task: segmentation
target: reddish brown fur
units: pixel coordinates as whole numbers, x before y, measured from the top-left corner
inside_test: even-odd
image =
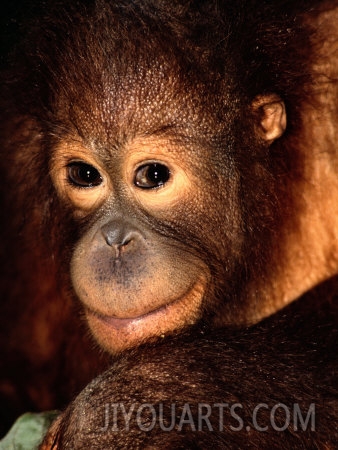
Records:
[[[58,450],[70,448],[74,450],[129,449],[235,449],[335,449],[338,441],[337,413],[338,401],[338,384],[336,343],[338,336],[338,318],[337,299],[327,295],[332,286],[328,283],[309,295],[256,326],[241,331],[221,330],[206,334],[199,329],[130,351],[116,360],[113,367],[89,384],[53,425],[42,446],[42,450]],[[210,406],[209,427],[198,412],[198,404],[205,415]],[[134,407],[127,430],[122,404],[127,413]],[[192,415],[192,421],[183,412],[185,403],[189,405]],[[165,421],[165,427],[173,426],[170,432],[161,428],[161,416]],[[279,402],[283,405],[274,416],[270,414]],[[319,297],[327,296],[325,300],[318,309]],[[136,413],[145,405],[140,421]],[[170,409],[175,407],[175,418],[173,422]],[[222,414],[216,404],[225,404]],[[305,420],[302,426],[297,410]],[[186,420],[185,425],[179,424],[182,417]],[[161,403],[164,413],[160,413]],[[255,416],[255,407],[259,413]]]
[[[112,202],[107,200],[97,209],[93,205],[87,214],[77,210],[53,178],[55,163],[66,155],[67,135],[90,158],[91,150],[115,187],[108,195],[119,193],[117,205],[154,237],[154,248],[164,244],[157,256],[165,256],[174,248],[190,268],[182,271],[182,277],[203,274],[207,282],[197,286],[193,303],[199,307],[193,313],[186,304],[175,317],[178,329],[187,326],[182,317],[188,316],[191,321],[202,318],[205,326],[244,324],[257,321],[277,310],[337,271],[336,245],[330,250],[328,242],[335,242],[335,209],[326,222],[331,224],[330,234],[311,212],[319,210],[323,217],[335,200],[334,192],[326,203],[326,192],[310,191],[308,179],[320,172],[319,181],[331,180],[312,151],[318,148],[320,154],[333,155],[336,141],[328,137],[337,119],[325,99],[336,99],[333,79],[324,82],[318,73],[335,77],[335,63],[327,64],[326,43],[333,32],[328,26],[320,26],[323,11],[336,8],[336,2],[311,1],[243,2],[135,1],[133,6],[122,0],[113,7],[101,0],[95,9],[90,1],[79,4],[57,4],[34,25],[5,74],[2,131],[2,178],[7,187],[2,208],[12,220],[3,222],[2,276],[1,345],[4,349],[0,386],[4,401],[16,402],[15,413],[27,409],[47,409],[63,404],[94,375],[107,365],[107,357],[100,358],[78,319],[69,273],[74,248],[79,253],[74,262],[82,260],[78,242],[94,226],[100,227],[102,218],[112,214]],[[155,151],[165,139],[171,145],[184,173],[191,171],[198,195],[196,201],[192,191],[161,211],[156,203],[133,203],[118,183],[121,178],[119,162],[143,146]],[[280,98],[286,107],[288,125],[283,137],[273,143],[264,138],[265,109],[253,107],[258,98],[271,99],[271,95]],[[143,274],[136,274],[135,262],[130,268],[140,287]],[[323,114],[326,122],[317,131],[317,114]],[[127,303],[119,303],[121,317]],[[153,132],[153,145],[147,140]],[[105,346],[111,350],[109,338]]]

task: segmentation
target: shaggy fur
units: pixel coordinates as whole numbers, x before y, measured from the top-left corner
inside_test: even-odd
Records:
[[[272,323],[233,335],[226,330],[239,324],[243,328],[250,311],[253,317],[260,317],[261,307],[260,288],[283,269],[283,247],[289,231],[297,230],[303,204],[298,189],[304,175],[303,131],[306,127],[303,109],[312,102],[317,80],[313,67],[323,38],[312,25],[321,9],[329,8],[337,2],[310,1],[154,0],[87,1],[45,2],[34,10],[38,17],[21,30],[23,39],[10,54],[3,74],[0,175],[5,188],[1,194],[1,268],[0,343],[2,348],[0,388],[3,422],[26,410],[41,410],[64,406],[85,384],[110,364],[112,358],[94,345],[77,311],[81,309],[69,271],[76,252],[79,265],[90,259],[80,257],[94,230],[110,217],[133,221],[146,236],[151,236],[151,253],[141,252],[126,268],[127,279],[118,280],[128,293],[123,300],[124,308],[140,286],[149,284],[149,297],[154,289],[149,280],[161,270],[172,282],[161,288],[164,293],[203,268],[207,281],[201,305],[193,318],[211,337],[202,337],[194,332],[146,349],[138,349],[117,364],[122,376],[112,381],[119,390],[136,369],[129,366],[140,358],[158,358],[159,366],[153,366],[155,376],[161,377],[160,367],[187,380],[187,389],[193,390],[195,381],[199,386],[196,402],[205,396],[218,399],[221,391],[202,376],[214,363],[217,378],[230,396],[231,378],[253,406],[267,388],[267,402],[279,399],[279,387],[285,380],[285,393],[280,400],[313,398],[320,403],[320,395],[333,401],[335,393],[331,370],[322,368],[321,358],[336,367],[331,338],[335,325],[328,326],[329,349],[323,344],[325,327],[314,325],[316,341],[310,340],[312,318],[299,329],[295,321],[289,331]],[[184,147],[180,160],[185,173],[191,173],[196,192],[188,200],[172,202],[174,207],[155,212],[130,201],[129,190],[120,184],[125,147],[136,138],[155,138],[164,136],[176,155]],[[104,162],[116,198],[81,216],[53,183],[53,169],[62,152],[58,151],[69,136]],[[283,136],[270,145],[259,133],[263,111],[252,107],[255,97],[273,95],[284,100],[289,124]],[[305,438],[283,432],[285,443],[331,442],[330,411],[318,438],[305,433]],[[98,257],[96,278],[86,286],[102,293],[103,280],[117,280]],[[168,396],[181,388],[177,383],[163,388]],[[277,382],[273,380],[275,367],[284,375]],[[182,362],[191,357],[191,375]],[[140,384],[145,396],[154,388]],[[256,445],[262,435],[253,433],[252,442]],[[177,351],[170,351],[168,366],[164,355],[177,345]],[[239,374],[231,373],[232,357]],[[310,394],[306,386],[310,362]],[[189,306],[177,320],[189,314]],[[284,339],[288,346],[282,359]],[[315,352],[315,341],[319,343],[320,352]],[[108,396],[112,377],[108,374]],[[234,432],[229,439],[241,439]],[[249,393],[258,386],[257,396]],[[138,384],[130,383],[136,393]],[[164,265],[172,260],[170,270]],[[213,333],[216,325],[223,329]]]
[[[110,369],[90,383],[65,411],[46,439],[43,449],[59,449],[88,450],[141,448],[158,449],[235,449],[335,449],[338,441],[338,380],[337,363],[338,315],[337,298],[329,296],[318,308],[318,299],[331,290],[331,281],[287,308],[254,327],[239,331],[219,330],[206,334],[201,330],[193,330],[175,337],[165,339],[154,345],[143,346],[118,358]],[[207,404],[210,408],[209,423],[200,418],[207,413]],[[123,417],[123,406],[127,414],[133,408],[129,421]],[[183,412],[186,404],[190,406],[191,416]],[[140,406],[145,404],[142,415],[137,416]],[[217,404],[225,404],[221,413]],[[172,431],[163,430],[163,424]]]

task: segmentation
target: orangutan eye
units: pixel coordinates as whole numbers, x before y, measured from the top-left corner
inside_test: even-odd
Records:
[[[83,188],[92,188],[100,185],[103,181],[102,177],[97,169],[91,165],[83,162],[72,162],[67,165],[67,178],[69,183],[76,187]]]
[[[138,168],[135,175],[134,184],[140,188],[145,189],[151,189],[158,188],[164,185],[168,181],[170,177],[170,173],[169,169],[165,165],[158,163],[153,163],[149,164],[146,164]]]

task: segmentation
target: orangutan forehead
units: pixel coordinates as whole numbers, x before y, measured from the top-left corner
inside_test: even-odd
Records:
[[[112,4],[101,17],[92,18],[84,15],[76,22],[71,23],[67,35],[51,36],[46,42],[53,56],[40,62],[43,71],[46,75],[48,88],[53,94],[53,115],[58,117],[61,123],[71,122],[80,132],[86,133],[86,129],[93,131],[103,140],[111,140],[112,136],[122,135],[121,137],[154,132],[174,127],[183,134],[199,134],[205,136],[216,131],[218,125],[229,123],[229,118],[223,115],[235,110],[233,102],[229,108],[230,77],[220,73],[212,63],[216,56],[206,55],[206,50],[190,44],[181,42],[178,36],[164,35],[163,30],[151,26],[152,17],[144,17],[138,20],[134,15],[130,21],[127,10],[120,12]],[[208,65],[204,59],[208,57]]]
[[[84,80],[76,73],[77,81],[70,84],[72,90],[67,90],[67,86],[62,86],[59,91],[59,96],[57,100],[57,109],[63,116],[61,120],[70,120],[86,136],[87,131],[94,132],[104,142],[115,140],[122,142],[135,136],[163,133],[169,134],[172,129],[176,138],[180,136],[186,137],[199,135],[205,137],[212,136],[229,123],[229,116],[224,121],[230,101],[223,89],[217,88],[218,95],[213,96],[211,91],[216,89],[217,81],[212,88],[210,84],[191,75],[187,77],[182,75],[177,61],[165,61],[162,57],[151,61],[139,58],[137,66],[121,67],[118,59],[111,59],[110,67],[103,67],[103,71],[95,70],[83,74]],[[82,87],[85,83],[90,89]],[[204,103],[207,97],[209,102]]]

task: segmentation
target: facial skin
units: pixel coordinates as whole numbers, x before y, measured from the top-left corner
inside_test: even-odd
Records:
[[[76,219],[96,214],[95,219],[79,242],[72,259],[71,274],[76,293],[84,305],[89,325],[103,346],[111,350],[111,346],[119,348],[127,344],[132,345],[148,335],[158,335],[181,325],[179,317],[184,316],[183,311],[189,311],[184,318],[185,323],[194,323],[200,314],[200,304],[210,276],[204,263],[173,240],[163,236],[147,224],[145,214],[161,218],[165,211],[175,211],[175,205],[182,205],[192,194],[192,178],[178,165],[176,153],[165,152],[166,142],[162,143],[162,153],[159,149],[160,142],[150,142],[132,144],[123,158],[112,157],[109,162],[115,172],[110,171],[99,156],[93,161],[92,152],[79,144],[61,144],[54,157],[58,165],[52,168],[54,178],[62,196],[71,203]],[[85,176],[89,171],[89,177],[100,179],[92,188]],[[151,151],[154,146],[157,153]],[[60,151],[63,159],[58,156]]]
[[[183,123],[164,133],[138,134],[115,146],[109,142],[104,145],[90,144],[89,140],[71,136],[61,139],[55,147],[51,164],[51,175],[58,194],[77,222],[86,222],[85,231],[76,245],[71,261],[71,277],[75,292],[83,305],[89,326],[101,346],[111,352],[135,345],[145,339],[194,324],[202,316],[204,299],[213,297],[214,279],[203,246],[226,263],[236,246],[223,240],[230,239],[224,231],[224,223],[239,242],[238,218],[235,213],[230,218],[224,206],[236,193],[236,174],[229,173],[228,186],[224,187],[224,179],[219,179],[214,167],[208,164],[207,148],[181,142],[190,139],[184,128],[181,139],[176,138],[177,128],[190,122],[196,134],[200,131],[193,117],[196,106],[189,98]],[[270,143],[281,135],[287,125],[284,105],[277,96],[258,97],[253,106],[255,110],[261,109],[260,133],[263,139]],[[206,217],[205,212],[211,197],[216,210]],[[191,246],[191,236],[197,241],[201,235],[205,236],[201,245]],[[208,191],[204,174],[208,171],[211,182]],[[162,121],[163,112],[152,111]],[[211,126],[207,123],[204,129],[211,135]],[[218,194],[226,191],[228,200]],[[168,123],[163,121],[162,128],[167,129]],[[173,233],[168,233],[168,223]]]

